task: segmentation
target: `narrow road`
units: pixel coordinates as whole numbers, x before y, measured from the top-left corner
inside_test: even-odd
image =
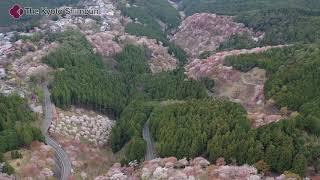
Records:
[[[69,158],[65,151],[64,151],[56,141],[49,136],[48,131],[50,125],[53,118],[53,113],[52,104],[50,98],[50,93],[48,89],[47,85],[43,85],[44,97],[44,103],[45,107],[44,110],[45,111],[45,115],[42,127],[42,131],[44,135],[46,143],[52,147],[54,149],[56,157],[57,163],[59,166],[61,171],[60,172],[60,177],[59,179],[63,180],[67,180],[71,173],[72,166]]]
[[[179,13],[179,14],[182,20],[186,17],[186,15],[184,11],[179,11],[179,7],[178,3],[174,2],[175,1],[168,0],[168,1],[171,5],[173,7],[180,12]]]
[[[246,80],[243,74],[241,76],[241,81],[246,85],[250,85],[254,86],[261,85],[256,83],[257,84],[253,83],[251,83]]]
[[[144,126],[143,131],[143,138],[146,142],[147,144],[147,148],[145,158],[145,160],[148,160],[146,161],[154,159],[157,157],[155,147],[153,142],[152,137],[150,133],[149,126],[149,121],[147,121]]]

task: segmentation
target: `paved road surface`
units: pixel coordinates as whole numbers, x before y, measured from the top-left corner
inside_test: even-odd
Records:
[[[143,138],[146,142],[147,144],[147,148],[145,158],[145,160],[151,160],[156,158],[157,157],[155,147],[153,143],[152,137],[149,130],[149,121],[147,121],[144,126],[143,133]]]
[[[60,179],[63,180],[67,180],[71,173],[72,166],[67,154],[66,153],[60,146],[56,141],[49,136],[48,131],[50,125],[53,118],[53,113],[52,104],[50,98],[50,93],[47,87],[47,85],[43,85],[45,106],[45,116],[42,127],[43,135],[44,133],[46,143],[51,146],[54,150],[56,155],[57,162],[61,170],[60,173]]]
[[[179,4],[171,0],[168,0],[168,1],[171,5],[173,7],[177,10],[179,10]],[[182,20],[186,17],[186,15],[184,11],[179,11],[180,16]]]

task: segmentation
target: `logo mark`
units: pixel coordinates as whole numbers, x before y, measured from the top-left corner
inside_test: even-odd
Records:
[[[13,5],[11,9],[9,10],[9,14],[15,19],[19,19],[24,13],[24,12],[23,8],[19,5],[15,4],[17,5]]]

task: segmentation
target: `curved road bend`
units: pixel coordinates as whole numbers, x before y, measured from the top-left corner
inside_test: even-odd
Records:
[[[145,158],[145,160],[148,160],[146,161],[154,159],[157,157],[155,147],[153,142],[152,137],[150,133],[149,126],[149,119],[145,124],[143,130],[143,138],[146,142],[147,144],[147,148]]]
[[[48,130],[52,120],[53,120],[53,113],[52,104],[50,98],[50,93],[46,84],[44,86],[43,84],[44,97],[45,109],[44,107],[45,113],[45,115],[42,127],[42,131],[44,135],[46,143],[49,145],[54,149],[57,161],[58,164],[61,170],[60,173],[60,179],[63,180],[67,180],[68,178],[71,174],[71,168],[72,170],[71,162],[66,153],[55,140],[50,137],[48,133]]]

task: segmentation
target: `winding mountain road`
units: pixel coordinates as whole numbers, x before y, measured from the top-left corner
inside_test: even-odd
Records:
[[[155,148],[149,128],[149,121],[147,121],[144,126],[143,131],[143,138],[146,142],[147,144],[147,148],[145,158],[145,160],[148,160],[146,161],[154,159],[158,156],[157,155]]]
[[[53,118],[53,113],[52,104],[50,98],[50,93],[46,84],[44,85],[43,86],[44,95],[45,115],[42,127],[42,131],[44,135],[46,143],[52,147],[54,149],[56,157],[57,163],[59,165],[60,169],[60,179],[63,180],[67,180],[71,173],[72,168],[70,159],[69,159],[67,154],[66,153],[56,141],[49,136],[48,131],[50,125]]]
[[[186,17],[186,15],[184,11],[179,11],[179,4],[171,0],[168,0],[168,1],[172,7],[176,9],[176,11],[177,9],[182,20]]]

